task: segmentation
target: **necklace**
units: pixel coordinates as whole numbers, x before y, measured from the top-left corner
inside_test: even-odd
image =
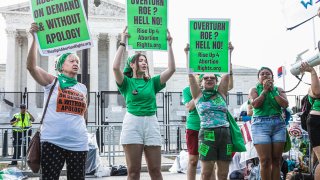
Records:
[[[137,86],[138,82],[137,84],[137,79],[134,79],[134,84],[133,82],[134,88],[134,90],[132,92],[133,95],[137,95],[138,93]]]
[[[137,95],[138,93],[138,91],[136,89],[132,91],[133,96],[134,95]]]

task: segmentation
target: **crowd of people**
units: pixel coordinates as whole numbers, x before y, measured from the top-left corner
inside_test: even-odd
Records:
[[[88,149],[88,140],[85,116],[87,109],[87,87],[76,80],[80,64],[80,58],[74,53],[66,53],[59,56],[56,61],[57,75],[50,74],[37,65],[37,46],[34,35],[39,29],[37,23],[32,23],[30,29],[33,39],[27,58],[27,69],[37,83],[43,87],[45,102],[48,102],[41,127],[41,173],[42,179],[58,179],[65,162],[67,166],[67,179],[85,179],[85,166]],[[126,103],[126,113],[123,120],[120,142],[124,149],[128,171],[128,179],[133,180],[140,179],[142,156],[145,156],[150,176],[152,180],[163,179],[161,172],[161,142],[160,127],[156,115],[157,108],[156,99],[156,94],[163,89],[176,70],[172,45],[173,39],[167,30],[168,56],[168,68],[156,76],[150,76],[148,57],[141,52],[128,57],[123,71],[120,67],[123,62],[127,41],[130,37],[125,26],[113,63],[113,70],[117,86]],[[186,127],[186,137],[189,156],[187,180],[195,180],[196,168],[199,159],[201,163],[201,179],[227,179],[229,165],[233,154],[244,142],[235,143],[234,132],[238,131],[238,127],[234,127],[234,120],[229,114],[226,99],[228,91],[233,88],[233,78],[232,67],[231,64],[229,73],[222,76],[215,74],[188,74],[189,84],[183,91],[184,103],[188,112]],[[257,76],[257,84],[249,90],[249,98],[248,102],[252,124],[251,128],[253,141],[260,161],[261,180],[280,179],[281,158],[286,140],[286,125],[281,115],[283,109],[288,108],[288,100],[283,89],[274,85],[274,78],[272,70],[267,67],[261,67]],[[306,63],[302,63],[300,72],[308,72],[311,76],[311,87],[308,92],[310,101],[314,101],[307,124],[312,147],[318,159],[320,158],[320,100],[320,82],[315,69]],[[14,134],[14,166],[21,153],[21,137],[26,137],[29,128],[34,118],[27,110],[26,105],[22,104],[20,108],[21,112],[14,115],[11,124],[15,127]],[[75,111],[63,108],[63,102],[68,100],[80,102],[82,109]],[[319,165],[316,169],[315,179],[320,179],[320,168]],[[230,58],[234,47],[229,42],[229,52]],[[184,50],[188,59],[189,44]]]

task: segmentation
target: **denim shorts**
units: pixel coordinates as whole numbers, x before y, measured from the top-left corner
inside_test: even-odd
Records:
[[[256,144],[269,144],[279,142],[286,142],[286,125],[284,120],[279,116],[259,116],[257,117],[253,117],[253,120],[251,128],[252,134],[253,143]]]

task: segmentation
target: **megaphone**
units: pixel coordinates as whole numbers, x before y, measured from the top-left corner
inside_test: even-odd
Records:
[[[306,62],[311,66],[313,67],[319,65],[320,63],[320,54],[319,52],[315,55],[311,57],[306,60],[303,60],[301,57],[301,55],[307,52],[309,50],[306,50],[301,53],[297,55],[297,58],[295,63],[291,65],[291,67],[290,71],[292,75],[296,76],[300,74],[300,67],[302,63],[302,62]]]

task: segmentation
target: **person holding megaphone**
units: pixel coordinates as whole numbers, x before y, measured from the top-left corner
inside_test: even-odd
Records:
[[[307,121],[307,128],[312,148],[318,160],[320,159],[320,81],[318,76],[317,73],[314,68],[310,66],[307,62],[302,62],[300,70],[303,74],[303,72],[309,72],[311,76],[311,86],[308,91],[308,99],[312,105]],[[315,175],[314,180],[319,180],[320,178],[320,167],[318,164],[315,170]]]

